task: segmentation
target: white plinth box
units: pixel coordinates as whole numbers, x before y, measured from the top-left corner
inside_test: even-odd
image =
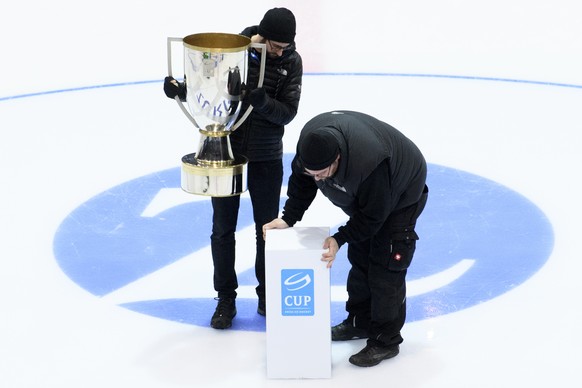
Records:
[[[329,236],[329,227],[298,227],[279,230],[268,230],[266,238],[266,312],[267,378],[331,378],[330,276],[330,271],[321,259],[323,241]]]

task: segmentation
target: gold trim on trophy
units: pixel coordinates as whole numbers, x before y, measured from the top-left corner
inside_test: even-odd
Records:
[[[190,162],[183,161],[182,166],[186,173],[201,176],[226,177],[234,175],[243,174],[245,165],[243,164],[224,166],[220,165],[220,162],[211,163],[213,168],[208,168],[209,166],[194,165]]]
[[[224,53],[230,53],[239,52],[242,50],[246,50],[251,43],[250,38],[240,35],[221,33],[201,33],[189,35],[183,38],[184,46],[190,49],[203,52]]]

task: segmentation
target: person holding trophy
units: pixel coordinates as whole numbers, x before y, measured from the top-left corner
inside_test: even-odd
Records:
[[[282,140],[285,126],[296,117],[300,100],[303,71],[302,59],[295,46],[296,22],[294,14],[286,8],[274,8],[267,11],[259,24],[245,28],[240,35],[250,38],[251,42],[264,44],[263,48],[249,48],[247,80],[243,87],[242,112],[251,104],[252,111],[239,127],[229,135],[233,152],[248,158],[248,189],[252,205],[256,232],[256,246],[255,271],[258,283],[256,290],[258,301],[257,313],[264,316],[266,312],[265,287],[265,244],[262,234],[262,226],[278,216],[283,174],[283,147]],[[211,200],[213,211],[213,223],[211,237],[211,246],[214,268],[213,280],[218,302],[210,323],[214,329],[226,329],[232,326],[232,322],[237,313],[236,302],[238,283],[235,268],[235,238],[240,202],[240,195],[226,196],[213,196]],[[164,80],[164,91],[167,97],[184,101],[187,97],[187,85],[169,76]],[[261,87],[256,87],[259,83],[261,58],[265,60],[264,79]]]
[[[368,338],[366,347],[349,358],[350,363],[364,367],[372,366],[399,354],[399,346],[403,339],[400,332],[406,318],[406,274],[414,253],[418,236],[415,230],[417,219],[422,212],[427,201],[428,189],[426,185],[427,165],[421,152],[415,144],[392,126],[366,114],[348,111],[335,111],[318,115],[305,124],[299,138],[288,186],[288,198],[284,206],[283,215],[264,225],[264,231],[291,227],[300,221],[319,191],[349,216],[348,221],[334,234],[323,241],[324,252],[321,259],[331,267],[338,251],[343,244],[348,243],[348,259],[351,265],[347,281],[348,300],[346,304],[347,318],[331,329],[332,341],[341,341]]]

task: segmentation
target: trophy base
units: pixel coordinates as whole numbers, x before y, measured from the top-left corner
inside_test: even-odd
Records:
[[[186,192],[192,194],[216,197],[227,197],[243,194],[247,189],[247,166],[248,160],[244,157],[235,155],[235,159],[231,165],[225,166],[204,166],[199,163],[193,153],[182,157],[181,187]]]

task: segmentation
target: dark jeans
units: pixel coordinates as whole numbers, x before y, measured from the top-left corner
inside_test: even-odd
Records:
[[[348,319],[355,320],[355,326],[368,330],[370,339],[379,341],[386,345],[395,345],[404,341],[400,333],[406,318],[406,286],[405,277],[414,253],[418,236],[414,230],[417,219],[424,209],[428,194],[428,188],[426,187],[419,202],[395,212],[390,215],[378,233],[372,239],[348,245],[348,258],[352,266],[349,272],[347,282],[348,300],[346,304]]]
[[[262,226],[276,218],[279,214],[280,196],[283,174],[282,160],[276,160],[265,162],[248,162],[248,190],[250,195],[256,232],[256,247],[255,272],[258,282],[256,289],[257,294],[260,298],[265,296],[265,244],[262,233]],[[215,197],[211,198],[213,209],[213,224],[211,238],[211,245],[214,267],[214,286],[219,298],[230,297],[236,297],[238,285],[237,276],[235,270],[235,238],[240,202],[240,195],[229,197]]]

